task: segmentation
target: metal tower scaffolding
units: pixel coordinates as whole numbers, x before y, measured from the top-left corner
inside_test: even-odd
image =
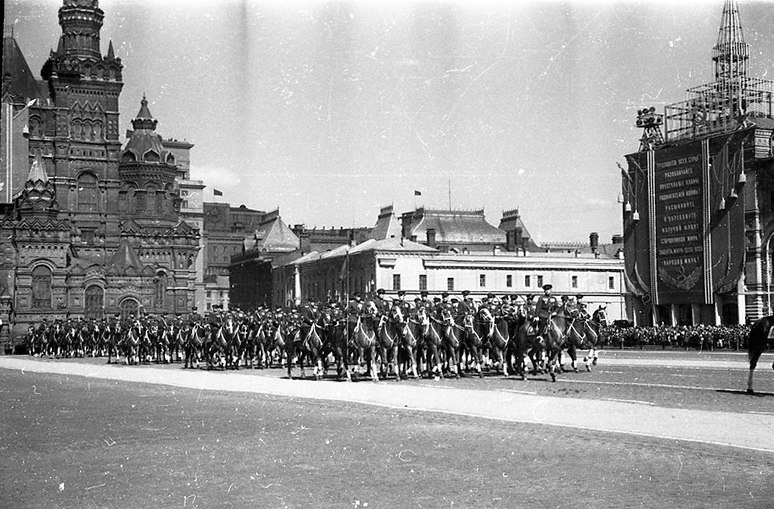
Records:
[[[715,82],[698,86],[687,90],[687,100],[666,106],[665,111],[665,128],[667,141],[702,136],[707,134],[735,130],[750,117],[760,116],[774,118],[774,112],[772,99],[774,95],[774,81],[748,77],[750,48],[745,42],[739,18],[738,8],[734,0],[726,0],[717,42],[713,49],[713,59],[715,70]]]

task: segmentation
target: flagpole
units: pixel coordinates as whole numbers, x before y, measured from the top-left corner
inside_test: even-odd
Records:
[[[450,212],[452,210],[451,193],[451,180],[449,177],[448,182],[448,194],[449,208]]]

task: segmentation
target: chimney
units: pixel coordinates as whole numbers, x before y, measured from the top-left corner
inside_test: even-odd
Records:
[[[311,237],[310,232],[302,231],[297,234],[300,242],[299,247],[302,254],[308,254],[311,250]]]
[[[432,248],[436,248],[437,247],[436,240],[436,230],[434,229],[427,229],[426,233],[427,237],[427,245]]]
[[[599,236],[597,232],[593,232],[589,235],[590,245],[590,246],[592,253],[596,254],[598,251],[599,240]]]
[[[506,251],[516,251],[516,230],[510,230],[506,232]]]

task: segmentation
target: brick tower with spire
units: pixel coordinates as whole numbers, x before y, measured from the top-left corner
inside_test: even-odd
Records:
[[[13,59],[4,57],[4,68],[17,73],[3,82],[2,105],[29,116],[23,131],[30,169],[26,182],[20,171],[15,181],[9,183],[13,203],[4,203],[0,222],[0,236],[11,241],[0,243],[0,318],[13,316],[16,337],[45,317],[52,321],[68,316],[100,319],[115,314],[127,315],[144,311],[152,314],[187,313],[193,305],[200,230],[180,218],[179,182],[187,174],[164,144],[144,96],[124,148],[119,137],[119,99],[123,85],[123,66],[110,41],[103,55],[100,34],[105,15],[97,0],[64,0],[57,14],[62,33],[41,70],[41,80],[34,79],[15,41],[4,39],[4,46],[13,49]],[[0,329],[0,344],[8,335]]]

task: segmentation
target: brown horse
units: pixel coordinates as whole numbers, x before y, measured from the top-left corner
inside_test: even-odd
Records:
[[[483,378],[482,365],[482,350],[486,341],[487,341],[492,328],[493,323],[485,322],[480,318],[476,319],[472,314],[465,314],[462,321],[464,330],[464,343],[473,360],[474,368],[479,376]]]
[[[526,380],[526,373],[525,356],[528,356],[533,365],[532,374],[535,375],[542,371],[542,359],[545,348],[545,341],[543,337],[539,335],[538,326],[532,319],[526,319],[518,328],[516,335],[516,358],[515,371],[521,375],[522,380]]]
[[[548,319],[547,326],[544,331],[541,331],[541,335],[545,341],[545,348],[547,359],[548,372],[551,378],[552,382],[556,382],[556,373],[559,356],[567,340],[567,332],[570,323],[564,315],[559,314],[555,314]]]
[[[591,364],[596,365],[598,357],[596,350],[596,346],[598,339],[597,324],[588,319],[571,318],[567,331],[568,340],[566,344],[567,352],[571,359],[571,365],[573,370],[577,373],[577,349],[588,349],[588,354],[583,358],[587,372],[591,372]]]
[[[409,369],[415,380],[419,378],[417,367],[416,353],[419,343],[419,339],[415,333],[415,328],[410,324],[413,321],[404,319],[401,309],[397,306],[395,309],[395,317],[400,325],[400,345],[405,353],[409,367],[405,370],[407,377]]]
[[[400,381],[400,375],[398,367],[398,361],[400,341],[400,332],[395,320],[395,307],[390,311],[390,315],[382,315],[379,320],[377,327],[378,344],[377,346],[379,355],[382,361],[382,366],[381,370],[382,378],[387,378],[390,366],[396,377],[396,381]]]
[[[748,335],[748,347],[749,371],[747,393],[754,394],[753,387],[753,373],[762,354],[770,345],[774,343],[774,315],[770,315],[757,320],[753,325]],[[771,367],[774,368],[774,363]]]
[[[323,372],[322,360],[321,355],[323,343],[322,336],[325,327],[315,322],[310,325],[306,325],[297,329],[294,333],[292,339],[286,343],[287,353],[287,368],[288,378],[292,380],[292,374],[293,358],[295,357],[302,372],[302,379],[306,378],[304,360],[309,360],[310,364],[314,364],[313,373],[316,380],[320,380],[322,376]]]
[[[376,348],[377,340],[373,314],[367,314],[358,318],[354,330],[352,339],[355,347],[362,353],[367,366],[367,372],[370,372],[371,378],[374,382],[379,382],[376,363]]]
[[[436,333],[435,337],[430,337],[433,333],[429,317],[424,307],[419,307],[416,311],[414,317],[407,320],[406,326],[411,335],[416,341],[414,348],[414,363],[415,369],[422,371],[422,364],[430,364],[430,360],[427,358],[428,354],[432,354],[440,373],[440,359],[438,358],[437,347],[441,342],[440,338]],[[432,350],[431,342],[436,346]]]

